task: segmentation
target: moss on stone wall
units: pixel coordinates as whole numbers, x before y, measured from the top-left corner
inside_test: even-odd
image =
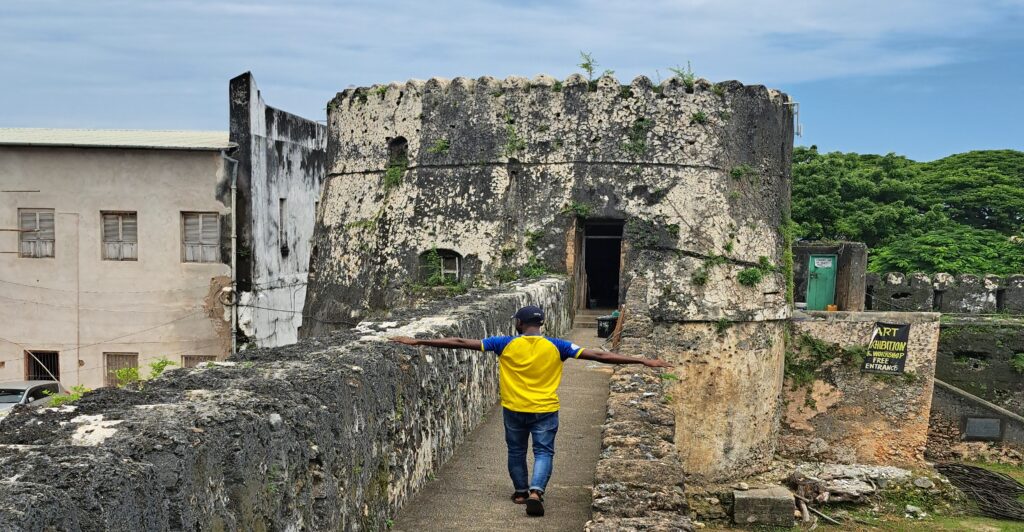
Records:
[[[837,344],[824,341],[805,333],[793,338],[791,334],[787,334],[787,341],[785,359],[785,377],[791,381],[792,390],[808,384],[815,380],[818,370],[827,362],[837,359],[852,367],[859,367],[863,364],[866,348],[862,346],[844,348]]]

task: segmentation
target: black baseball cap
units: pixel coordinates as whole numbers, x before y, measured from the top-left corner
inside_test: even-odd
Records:
[[[518,320],[525,324],[540,324],[544,322],[544,312],[540,307],[534,306],[527,306],[518,310],[514,316],[514,319]]]

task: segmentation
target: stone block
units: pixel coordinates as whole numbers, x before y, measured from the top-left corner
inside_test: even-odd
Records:
[[[695,530],[691,520],[681,514],[670,512],[652,512],[650,516],[638,518],[602,518],[589,522],[585,528],[585,532],[687,532]]]
[[[597,464],[596,473],[596,483],[608,483],[619,482],[629,485],[647,485],[663,487],[674,486],[683,487],[683,472],[677,460],[638,460],[604,459]]]
[[[745,525],[762,525],[786,527],[794,526],[794,514],[795,504],[793,495],[788,489],[779,486],[769,488],[740,491],[734,491],[734,523]]]
[[[906,275],[901,273],[891,272],[882,276],[874,286],[872,298],[873,302],[872,310],[881,311],[901,311],[905,312],[918,311],[932,311],[934,296],[934,289],[930,278],[926,274],[917,273]]]
[[[975,275],[957,275],[954,280],[943,283],[945,289],[940,297],[939,310],[948,313],[994,313],[997,308],[997,292],[1000,282],[1000,278],[993,276],[980,277]]]
[[[1024,275],[1012,275],[1005,278],[1003,284],[1002,310],[1012,314],[1024,314]]]

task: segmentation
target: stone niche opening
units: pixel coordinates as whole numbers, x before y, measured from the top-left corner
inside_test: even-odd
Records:
[[[388,140],[388,166],[403,166],[408,164],[408,140],[402,136],[398,136]]]
[[[455,284],[462,281],[464,260],[462,256],[456,250],[433,248],[421,253],[418,260],[419,268],[419,282],[429,285]]]

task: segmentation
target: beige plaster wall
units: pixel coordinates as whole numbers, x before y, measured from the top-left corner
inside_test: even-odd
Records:
[[[223,263],[183,263],[181,251],[181,211],[206,211],[226,214],[230,210],[217,197],[217,186],[225,179],[219,151],[22,147],[0,147],[0,190],[39,190],[35,192],[0,192],[0,229],[18,228],[18,208],[54,208],[56,238],[54,258],[21,258],[17,252],[18,232],[0,231],[0,290],[0,382],[25,379],[25,349],[60,352],[61,382],[68,387],[78,384],[93,388],[104,384],[104,352],[138,352],[141,367],[163,355],[180,364],[182,354],[225,355],[229,349],[230,331],[225,309],[217,302],[216,291],[229,283],[230,267]],[[101,211],[136,211],[138,215],[138,261],[101,260]],[[222,222],[222,234],[230,229]]]

